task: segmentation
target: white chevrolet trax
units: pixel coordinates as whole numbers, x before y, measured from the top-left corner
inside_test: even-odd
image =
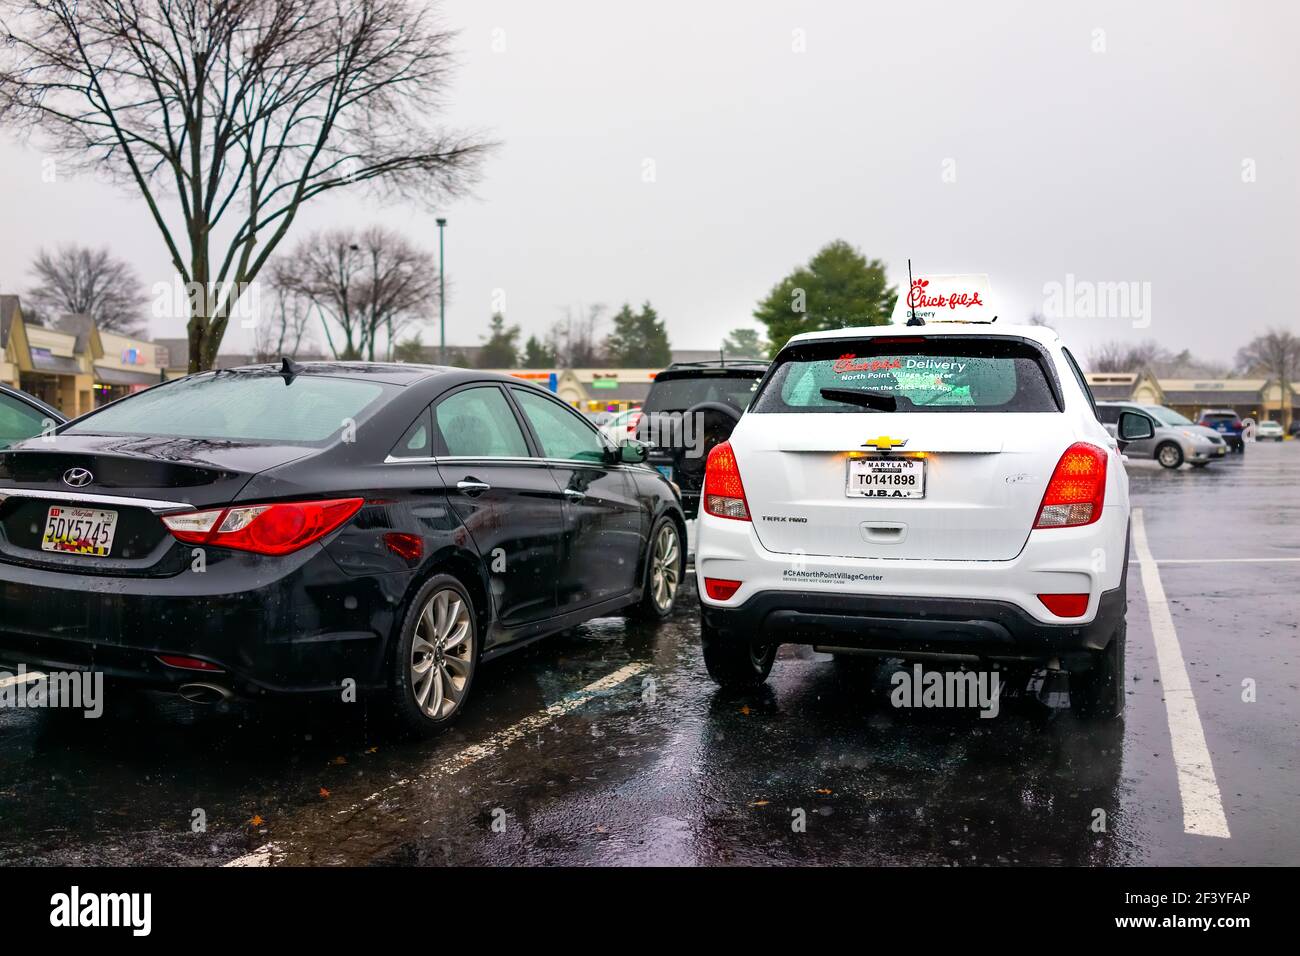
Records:
[[[729,441],[714,448],[707,460],[696,563],[702,614],[702,649],[709,674],[723,686],[754,686],[766,679],[779,644],[799,643],[838,653],[1068,670],[1072,708],[1106,719],[1122,712],[1129,512],[1128,485],[1119,442],[1149,438],[1149,423],[1139,415],[1125,416],[1113,438],[1099,420],[1090,391],[1076,362],[1050,329],[980,323],[845,329],[794,336],[778,354]]]

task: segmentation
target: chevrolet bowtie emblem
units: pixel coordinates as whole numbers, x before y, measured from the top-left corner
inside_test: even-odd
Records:
[[[889,436],[879,436],[864,443],[863,447],[874,448],[879,451],[887,451],[904,446],[907,442],[906,438],[901,440],[892,438]]]

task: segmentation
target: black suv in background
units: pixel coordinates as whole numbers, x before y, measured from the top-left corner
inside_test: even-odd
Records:
[[[729,361],[714,361],[673,364],[656,376],[644,404],[636,428],[636,437],[652,444],[647,462],[679,487],[686,519],[695,519],[698,510],[706,460],[710,449],[728,439],[768,366],[765,361],[748,359]]]

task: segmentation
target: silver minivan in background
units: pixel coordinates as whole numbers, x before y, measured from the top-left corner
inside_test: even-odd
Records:
[[[1226,455],[1228,446],[1216,431],[1196,424],[1181,414],[1167,407],[1118,401],[1104,402],[1098,401],[1098,415],[1110,434],[1114,435],[1120,414],[1125,411],[1140,413],[1150,420],[1155,433],[1152,438],[1128,443],[1123,453],[1130,458],[1152,458],[1166,468],[1175,469],[1185,462],[1199,469]]]

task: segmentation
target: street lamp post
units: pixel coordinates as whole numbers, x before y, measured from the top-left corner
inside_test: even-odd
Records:
[[[436,222],[439,230],[439,297],[440,317],[439,364],[446,365],[445,316],[445,285],[444,230],[447,222],[446,218],[438,218]]]

